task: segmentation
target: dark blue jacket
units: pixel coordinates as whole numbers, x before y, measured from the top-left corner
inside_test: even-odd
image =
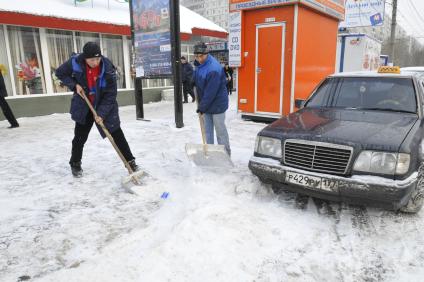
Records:
[[[206,60],[203,64],[199,64],[196,60],[195,64],[196,68],[194,75],[194,81],[199,99],[199,109],[201,113],[216,114],[225,112],[228,108],[229,100],[226,85],[227,83],[224,71],[222,67],[214,57],[209,54]]]
[[[183,83],[187,82],[192,83],[193,79],[193,68],[191,64],[187,62],[188,63],[182,64],[181,65],[182,81]]]
[[[96,83],[96,93],[94,105],[98,115],[103,118],[105,126],[111,133],[120,128],[120,122],[118,110],[117,95],[116,71],[114,66],[110,60],[102,56],[100,67],[100,73]],[[57,69],[55,73],[56,75],[62,82],[65,85],[74,92],[71,102],[71,106],[70,111],[72,119],[76,122],[81,124],[85,124],[85,119],[89,111],[89,109],[85,102],[76,92],[76,84],[79,84],[84,90],[87,96],[89,92],[86,75],[86,65],[85,61],[81,55],[75,55]],[[103,131],[99,129],[100,133],[104,137]]]

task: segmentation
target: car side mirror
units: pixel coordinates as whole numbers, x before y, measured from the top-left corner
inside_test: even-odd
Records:
[[[295,107],[299,109],[303,108],[306,101],[301,99],[296,99],[295,102]]]

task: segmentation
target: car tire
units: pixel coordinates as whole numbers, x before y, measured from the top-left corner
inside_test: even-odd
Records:
[[[406,213],[416,213],[420,211],[424,204],[424,162],[420,167],[418,173],[417,181],[417,185],[415,189],[412,193],[410,198],[406,205],[400,208],[400,211]]]

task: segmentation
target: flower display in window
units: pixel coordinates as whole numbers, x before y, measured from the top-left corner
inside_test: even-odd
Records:
[[[3,76],[7,74],[8,73],[7,70],[6,66],[2,64],[0,64],[0,71]]]

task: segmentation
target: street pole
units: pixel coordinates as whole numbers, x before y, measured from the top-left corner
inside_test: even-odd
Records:
[[[136,119],[139,120],[144,120],[143,95],[142,83],[142,79],[143,78],[135,76],[134,87],[135,104],[136,108]],[[135,52],[135,45],[134,47],[135,39],[134,27],[133,10],[133,5],[132,0],[129,0],[130,12],[131,33],[132,51]],[[134,55],[130,57],[134,58]]]
[[[181,64],[180,60],[181,56],[180,39],[180,19],[179,4],[179,0],[170,0],[171,40],[171,52],[173,72],[174,96],[174,103],[175,119],[176,127],[180,128],[184,127],[183,118],[182,90],[181,87]]]
[[[392,19],[391,26],[390,45],[390,55],[393,65],[395,65],[395,43],[396,29],[396,25],[397,7],[397,0],[393,0],[392,3]]]

